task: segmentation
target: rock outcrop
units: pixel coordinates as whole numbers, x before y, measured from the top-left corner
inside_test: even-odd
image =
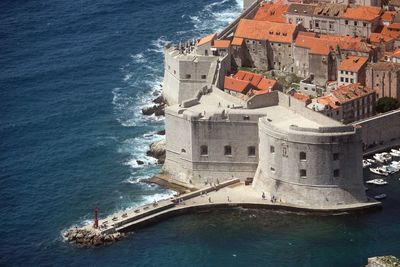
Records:
[[[400,267],[400,259],[397,258],[393,256],[382,256],[378,257],[373,257],[368,259],[368,264],[365,266],[368,267]]]
[[[165,108],[166,104],[164,98],[161,96],[160,96],[153,100],[153,104],[154,103],[156,104],[142,109],[142,114],[145,115],[149,116],[154,114],[156,116],[164,116],[165,114]]]
[[[149,149],[146,154],[157,159],[159,164],[163,164],[165,160],[166,148],[166,141],[165,139],[163,140],[157,141],[151,144],[150,143]]]
[[[101,234],[94,231],[87,230],[87,229],[74,228],[67,231],[63,234],[64,239],[70,243],[83,247],[90,247],[111,244],[122,239],[125,235],[118,232],[107,234]]]

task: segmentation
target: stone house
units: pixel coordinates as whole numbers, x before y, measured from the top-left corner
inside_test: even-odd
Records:
[[[325,96],[315,99],[313,103],[310,104],[306,107],[322,113],[334,119],[346,124],[370,117],[375,115],[376,101],[376,95],[375,90],[364,86],[360,84],[341,85],[335,90],[332,91],[330,95]]]
[[[366,73],[366,67],[368,60],[368,58],[364,57],[354,56],[350,56],[345,59],[341,63],[338,68],[338,77],[337,82],[338,80],[338,86],[351,84],[355,83],[359,83],[363,85],[365,85]]]
[[[261,21],[241,19],[234,34],[234,38],[239,38],[243,39],[243,45],[238,47],[248,51],[235,51],[233,54],[234,60],[238,66],[247,67],[253,67],[264,70],[275,69],[289,72],[293,70],[293,44],[300,27],[284,23],[277,23],[265,21]]]
[[[357,37],[368,38],[371,33],[376,31],[380,24],[380,15],[382,14],[382,10],[380,7],[362,6],[352,6],[347,8],[341,16],[340,24],[340,34],[345,35]]]
[[[375,63],[371,63],[367,66],[366,79],[366,86],[376,89],[377,96],[378,98],[385,97],[392,97],[400,101],[400,64],[392,62],[379,62]]]

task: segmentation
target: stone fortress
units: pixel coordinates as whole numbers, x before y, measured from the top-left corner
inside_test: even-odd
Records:
[[[270,198],[274,198],[290,205],[321,208],[342,205],[368,203],[363,181],[362,156],[368,149],[400,142],[400,113],[396,112],[356,121],[350,124],[345,124],[307,107],[303,101],[281,91],[268,88],[262,93],[249,94],[245,97],[225,90],[224,81],[242,65],[242,61],[251,58],[255,63],[268,69],[279,69],[281,65],[268,50],[261,51],[262,56],[250,55],[246,57],[243,53],[253,53],[242,48],[247,39],[237,37],[234,31],[242,31],[243,21],[249,20],[256,14],[261,2],[244,0],[244,11],[241,16],[218,34],[209,35],[195,42],[176,45],[169,44],[165,48],[165,66],[163,96],[169,105],[165,112],[166,146],[166,157],[162,172],[172,181],[200,188],[208,184],[216,184],[236,178],[249,183],[253,190]],[[285,35],[281,43],[276,43],[272,51],[276,54],[285,53],[292,49],[289,44],[284,47],[284,40],[288,39],[291,44],[301,28],[301,24],[290,26],[289,36]],[[282,61],[282,65],[298,66],[299,62],[292,58],[287,61]],[[382,129],[390,120],[392,128],[383,134]],[[271,32],[280,25],[272,21]],[[266,43],[260,42],[256,44],[265,47]]]

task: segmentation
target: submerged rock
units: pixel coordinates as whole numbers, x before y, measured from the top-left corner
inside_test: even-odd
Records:
[[[163,164],[165,160],[166,146],[166,141],[165,139],[163,140],[157,141],[150,144],[149,149],[146,154],[157,159],[159,164]]]
[[[158,135],[165,135],[165,129],[163,130],[161,130],[156,133]]]

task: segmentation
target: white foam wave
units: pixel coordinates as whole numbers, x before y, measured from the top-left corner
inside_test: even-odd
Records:
[[[143,204],[150,203],[155,202],[153,201],[158,201],[170,198],[171,197],[173,197],[176,192],[175,192],[171,190],[166,190],[166,192],[164,193],[160,193],[149,195],[142,196],[143,200]]]
[[[136,81],[133,83],[140,83],[140,87],[141,86],[149,89],[146,91],[142,91],[136,92],[136,95],[131,95],[129,89],[117,87],[112,90],[113,97],[112,104],[113,104],[117,119],[120,124],[125,127],[131,127],[140,125],[145,124],[149,122],[156,122],[163,121],[165,117],[152,115],[153,116],[143,116],[141,110],[145,107],[151,105],[155,95],[160,95],[162,88],[162,77],[160,76],[148,80]],[[139,87],[139,84],[135,85]]]
[[[207,5],[200,11],[196,14],[188,16],[192,23],[195,30],[195,35],[202,35],[212,33],[219,31],[226,26],[237,17],[241,13],[242,7],[241,1],[239,0],[232,2],[232,0],[224,0],[212,3]]]
[[[171,41],[168,41],[165,36],[160,36],[158,39],[151,41],[150,46],[152,48],[148,48],[146,51],[152,52],[163,53],[164,52],[164,48],[167,43]]]
[[[157,163],[157,160],[154,158],[146,155],[147,150],[149,149],[149,145],[154,142],[162,139],[163,138],[154,133],[146,134],[142,136],[128,139],[123,142],[121,146],[118,150],[119,153],[126,153],[130,155],[128,159],[124,164],[131,167],[133,169],[143,168],[147,165],[153,165]],[[139,165],[138,161],[142,161],[144,163]]]
[[[146,63],[147,61],[147,60],[144,55],[143,53],[137,53],[139,54],[131,55],[129,56],[133,59],[134,63]]]

